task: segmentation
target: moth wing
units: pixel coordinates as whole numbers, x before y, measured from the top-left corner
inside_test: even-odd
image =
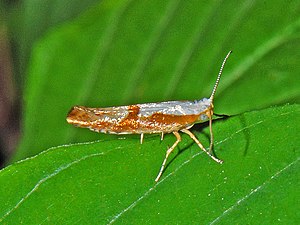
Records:
[[[123,118],[128,114],[128,110],[126,106],[115,107],[99,108],[92,108],[81,106],[74,106],[70,111],[67,117],[67,121],[72,124],[76,124],[87,123],[93,122],[101,120],[110,120],[108,119],[114,120],[118,119]]]
[[[194,101],[166,101],[168,102],[149,103],[143,104],[139,104],[140,112],[139,110],[140,115],[145,116],[149,116],[155,113],[159,113],[167,115],[175,115],[179,116],[188,115],[192,115],[199,114],[199,109],[196,102]]]

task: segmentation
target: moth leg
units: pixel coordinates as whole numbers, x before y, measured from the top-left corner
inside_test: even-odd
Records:
[[[214,156],[208,151],[207,151],[197,138],[195,136],[192,132],[186,129],[182,129],[181,131],[189,135],[196,143],[201,149],[215,161],[221,164],[222,162],[223,164],[223,161],[219,159]]]
[[[143,144],[144,133],[141,133],[140,139],[140,143]]]
[[[162,131],[161,136],[161,141],[162,141],[164,137],[164,133]]]
[[[162,174],[165,167],[165,165],[169,156],[181,140],[181,138],[180,134],[176,131],[173,132],[173,133],[177,139],[175,143],[167,150],[165,158],[163,162],[160,170],[155,180],[156,183],[160,178]]]
[[[214,138],[212,128],[212,114],[211,114],[207,117],[209,117],[209,122],[210,136],[210,142],[209,153],[212,154],[213,154],[213,148]]]

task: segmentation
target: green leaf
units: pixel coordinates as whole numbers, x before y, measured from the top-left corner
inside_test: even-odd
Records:
[[[7,1],[8,14],[10,27],[9,25],[12,42],[17,47],[13,49],[16,51],[15,56],[15,73],[17,81],[20,81],[24,82],[24,79],[32,49],[36,42],[38,40],[42,37],[52,28],[56,29],[56,27],[76,17],[97,1],[98,0],[87,0],[83,1],[79,0],[62,0],[58,1],[48,0],[39,1],[33,0],[25,0],[21,1],[14,1],[16,2]]]
[[[243,1],[239,3],[235,1],[164,1],[158,0],[150,1],[134,1],[108,0],[102,2],[72,22],[60,27],[55,27],[44,39],[37,43],[32,55],[26,83],[23,128],[23,137],[14,160],[18,160],[37,154],[43,149],[68,143],[115,139],[115,136],[101,135],[86,130],[76,129],[65,122],[66,114],[73,105],[84,105],[92,107],[101,107],[170,100],[191,100],[209,97],[222,61],[229,50],[234,51],[227,64],[215,99],[215,113],[232,115],[278,104],[300,102],[298,75],[300,71],[300,20],[297,1],[281,2]]]
[[[300,105],[287,105],[247,113],[221,120],[214,121],[215,149],[218,156],[225,161],[222,165],[216,163],[206,156],[187,135],[183,135],[183,141],[179,144],[180,154],[174,152],[160,181],[156,184],[154,180],[165,154],[168,144],[172,144],[175,139],[172,135],[167,135],[162,143],[157,136],[147,136],[143,145],[136,139],[102,141],[61,146],[50,149],[36,156],[11,165],[0,172],[0,222],[7,224],[123,224],[242,224],[277,224],[296,224],[299,220],[298,206],[300,155],[299,123]],[[199,139],[207,145],[208,128],[201,134],[196,132]]]

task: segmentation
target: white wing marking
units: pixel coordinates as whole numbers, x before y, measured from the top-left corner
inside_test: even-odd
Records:
[[[192,101],[171,101],[155,103],[150,103],[140,104],[136,105],[140,108],[139,115],[140,116],[150,116],[155,113],[159,113],[175,115],[195,115],[199,114],[205,110],[209,107],[211,103],[210,99],[208,99],[204,98],[204,99]]]

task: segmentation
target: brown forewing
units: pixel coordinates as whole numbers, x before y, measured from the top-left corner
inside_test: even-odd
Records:
[[[164,114],[159,112],[153,114],[149,116],[142,116],[139,114],[140,108],[136,105],[130,105],[132,106],[127,106],[107,108],[89,108],[80,106],[76,106],[72,108],[67,117],[68,123],[81,127],[85,127],[97,132],[126,134],[135,133],[137,134],[142,133],[168,133],[173,131],[177,131],[181,129],[189,126],[197,122],[199,115],[180,115]]]

